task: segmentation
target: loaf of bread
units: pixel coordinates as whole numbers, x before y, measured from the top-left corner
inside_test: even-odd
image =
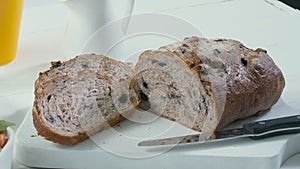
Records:
[[[130,81],[134,74],[132,65],[120,62],[101,55],[89,54],[91,55],[82,55],[65,62],[53,62],[50,70],[41,73],[35,83],[35,99],[33,109],[33,122],[38,134],[53,142],[65,145],[72,145],[80,142],[86,139],[90,135],[107,127],[115,125],[123,120],[133,112],[138,103],[138,98],[134,91],[129,89]]]
[[[133,87],[141,99],[140,107],[164,117],[175,121],[185,126],[208,134],[224,127],[235,120],[252,116],[262,111],[270,109],[278,100],[283,90],[285,84],[283,74],[264,49],[259,49],[253,50],[246,47],[240,42],[234,40],[222,39],[210,40],[203,38],[195,37],[185,38],[182,42],[175,43],[165,46],[157,50],[149,50],[142,53],[135,67],[135,71],[136,75],[132,84]]]
[[[164,46],[157,50],[149,50],[142,53],[133,71],[132,65],[114,60],[102,55],[89,54],[80,56],[65,62],[53,62],[50,70],[41,73],[35,83],[35,99],[33,109],[33,121],[38,134],[51,141],[65,145],[73,145],[85,140],[89,136],[107,127],[112,126],[122,121],[133,113],[137,105],[144,109],[179,123],[187,127],[207,133],[209,138],[214,131],[222,128],[236,120],[249,117],[271,108],[278,100],[283,90],[285,83],[282,73],[268,54],[266,50],[259,48],[255,50],[246,47],[238,41],[225,39],[218,39],[212,40],[196,37],[189,37],[180,42]]]

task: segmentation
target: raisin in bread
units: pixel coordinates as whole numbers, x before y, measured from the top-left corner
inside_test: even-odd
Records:
[[[140,107],[172,120],[176,121],[190,128],[207,133],[212,133],[216,130],[222,128],[233,121],[255,115],[261,111],[269,109],[277,102],[283,90],[285,84],[283,74],[268,55],[266,51],[259,48],[255,50],[249,49],[239,42],[234,40],[223,39],[209,40],[204,38],[193,37],[184,39],[184,41],[168,45],[156,50],[149,50],[142,53],[135,67],[136,76],[132,85],[141,99]]]
[[[40,135],[49,140],[64,145],[72,145],[80,142],[86,139],[90,135],[95,133],[109,126],[112,126],[122,121],[134,111],[139,100],[133,91],[129,89],[129,84],[133,75],[133,69],[131,65],[114,60],[105,56],[92,54],[90,55],[82,55],[65,62],[53,62],[50,70],[40,73],[39,77],[36,81],[35,86],[35,99],[33,109],[33,119],[34,125]]]

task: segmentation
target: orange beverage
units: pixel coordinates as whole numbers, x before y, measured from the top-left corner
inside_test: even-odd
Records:
[[[2,65],[6,64],[10,62],[15,58],[18,44],[18,40],[20,24],[21,20],[23,5],[23,0],[0,0],[0,65]]]

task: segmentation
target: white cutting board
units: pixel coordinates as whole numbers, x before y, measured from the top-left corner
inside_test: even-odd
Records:
[[[157,168],[171,169],[172,168],[202,168],[219,169],[219,168],[230,169],[234,168],[241,169],[279,169],[281,165],[286,159],[300,151],[300,134],[280,136],[261,140],[253,140],[246,138],[230,141],[198,145],[197,144],[181,146],[172,147],[143,148],[137,146],[138,142],[145,139],[175,136],[188,133],[190,134],[195,132],[163,118],[155,118],[156,116],[149,114],[146,118],[154,120],[150,123],[137,123],[130,121],[126,121],[112,129],[105,130],[97,134],[91,138],[77,145],[71,147],[58,145],[48,141],[36,135],[36,131],[32,123],[31,109],[16,134],[15,148],[16,160],[24,165],[33,167],[70,168],[140,168],[148,169]],[[267,113],[245,120],[236,122],[228,127],[236,127],[245,122],[279,117],[296,114],[300,113],[288,106],[281,100]],[[136,114],[137,119],[141,114]]]

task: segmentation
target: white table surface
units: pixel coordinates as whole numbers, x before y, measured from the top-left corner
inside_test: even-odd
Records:
[[[181,18],[191,23],[203,32],[206,37],[211,38],[217,38],[219,37],[230,38],[242,41],[248,46],[253,48],[260,47],[265,48],[282,70],[288,83],[282,95],[282,99],[289,105],[296,109],[300,109],[299,98],[300,90],[299,86],[300,82],[300,72],[299,68],[300,59],[298,50],[300,35],[299,31],[300,25],[300,12],[277,1],[273,0],[168,0],[161,1],[157,0],[149,1],[145,0],[137,0],[134,9],[134,13],[149,12],[161,12],[170,14]],[[50,61],[62,59],[62,42],[67,24],[68,18],[68,13],[66,8],[57,1],[53,0],[26,0],[23,16],[20,40],[17,57],[12,63],[0,67],[0,108],[1,106],[0,118],[16,122],[18,124],[14,128],[15,131],[23,119],[27,110],[31,107],[33,99],[33,85],[34,81],[38,75],[38,70],[42,71],[48,66]],[[287,160],[282,166],[281,169],[295,169],[300,167],[300,153]],[[13,168],[27,168],[14,161]],[[223,13],[230,17],[221,20]],[[58,10],[52,11],[53,7]]]

